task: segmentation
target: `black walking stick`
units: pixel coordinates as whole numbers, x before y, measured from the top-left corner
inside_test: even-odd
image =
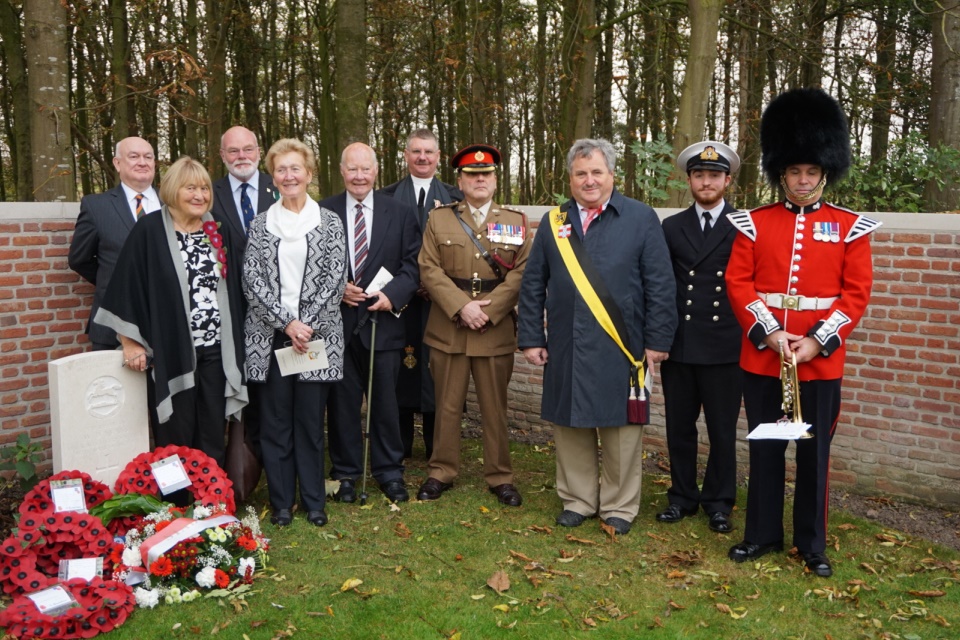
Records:
[[[363,436],[364,443],[363,466],[363,477],[360,498],[360,505],[365,506],[368,496],[366,489],[367,485],[369,450],[369,443],[372,406],[371,400],[373,385],[374,361],[376,332],[378,320],[378,312],[374,311],[369,315],[369,320],[372,324],[371,328],[370,349],[370,355],[368,371],[368,382],[366,398],[367,406],[366,410],[365,425]]]

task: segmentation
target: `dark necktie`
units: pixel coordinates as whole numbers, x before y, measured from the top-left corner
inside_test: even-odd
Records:
[[[144,197],[142,194],[138,193],[135,197],[136,203],[136,212],[135,210],[136,219],[139,220],[145,213],[142,202]]]
[[[424,209],[426,193],[425,189],[422,186],[419,191],[418,204],[419,216],[422,223],[425,211]]]
[[[359,282],[362,274],[365,260],[368,252],[368,248],[365,219],[362,203],[355,206],[356,213],[354,224],[355,246],[355,258],[354,279],[355,283]]]
[[[711,216],[709,212],[704,211],[702,215],[703,221],[704,219],[703,232],[704,236],[707,236],[709,234],[713,227],[711,220]]]
[[[249,186],[247,183],[242,183],[241,188],[240,203],[244,229],[245,233],[249,233],[249,227],[255,215],[247,190]]]

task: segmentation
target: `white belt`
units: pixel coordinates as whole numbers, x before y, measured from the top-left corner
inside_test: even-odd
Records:
[[[764,294],[758,292],[758,296],[762,299],[769,308],[793,310],[824,310],[829,309],[839,296],[829,297],[808,297],[804,296],[775,293]]]

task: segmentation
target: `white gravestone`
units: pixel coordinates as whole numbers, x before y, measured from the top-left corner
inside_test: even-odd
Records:
[[[116,479],[126,464],[137,455],[149,450],[149,427],[146,374],[132,371],[122,366],[123,356],[122,351],[99,351],[72,355],[50,362],[48,366],[51,408],[53,472],[78,469],[112,488]]]

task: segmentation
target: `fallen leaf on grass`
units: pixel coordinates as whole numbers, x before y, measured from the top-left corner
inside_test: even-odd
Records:
[[[341,585],[340,590],[341,592],[345,592],[349,590],[354,589],[364,583],[362,580],[355,578],[348,579]],[[279,606],[278,604],[274,606]]]
[[[455,561],[459,562],[463,560],[463,558],[462,554],[457,554],[454,559],[455,559]]]
[[[646,534],[649,538],[662,542],[669,542],[668,538],[654,534],[651,532],[647,532]]]
[[[869,564],[865,562],[864,562],[859,565],[862,569],[866,570],[875,575],[879,575],[877,571]]]
[[[668,602],[668,606],[673,609],[678,610],[683,610],[687,607],[685,607],[671,600]],[[727,605],[722,605],[725,606]]]
[[[508,605],[504,604],[500,604],[493,606],[493,609],[505,613],[506,613],[510,611],[510,607]]]
[[[509,550],[509,554],[514,558],[527,562],[534,562],[533,559],[520,552]]]
[[[936,590],[911,590],[906,592],[913,596],[920,598],[924,598],[941,597],[946,595],[946,591]]]
[[[581,551],[578,550],[577,552],[573,553],[568,552],[563,549],[559,549],[559,557],[562,559],[570,559],[582,556],[581,555]]]
[[[666,577],[669,579],[681,579],[685,577],[687,572],[674,570],[667,573]]]
[[[655,616],[652,622],[647,628],[651,630],[657,628],[663,628],[664,626],[659,616]]]
[[[490,512],[490,509],[486,507],[481,505],[479,509],[481,511],[480,512],[485,514]]]
[[[564,538],[568,541],[588,545],[595,545],[599,543],[589,540],[576,537],[571,534],[567,534]]]
[[[857,526],[851,523],[843,523],[845,524],[838,525],[838,527],[837,528],[844,531],[857,530]]]
[[[500,594],[510,588],[510,580],[506,573],[502,571],[497,571],[489,577],[486,584],[495,591]]]
[[[617,532],[614,527],[609,525],[604,522],[601,522],[600,525],[601,530],[610,538],[612,542],[619,542],[617,538]]]
[[[745,596],[745,599],[750,600],[756,600],[760,598],[761,592],[757,591],[754,594]]]
[[[542,526],[532,525],[528,527],[528,530],[539,533],[543,533],[550,534],[552,533],[552,528],[548,526]]]
[[[590,627],[595,627],[598,625],[597,624],[592,618],[588,617],[583,620],[584,624]]]
[[[412,533],[408,527],[402,522],[397,522],[394,528],[395,533],[398,537],[403,538],[407,538],[411,537]]]
[[[516,620],[508,624],[502,624],[502,622],[498,620],[496,625],[500,628],[509,629],[513,629],[516,625],[518,621]]]
[[[477,594],[475,595],[471,595],[470,597],[471,599],[476,601],[485,598],[485,594]]]
[[[573,577],[572,573],[564,571],[551,569],[547,572],[552,575],[572,578]]]
[[[523,566],[524,571],[529,571],[542,570],[544,569],[543,565],[537,562],[533,561]]]
[[[528,575],[527,577],[529,582],[534,588],[538,588],[542,585],[542,581],[537,577],[533,575]]]
[[[253,628],[258,628],[267,622],[266,620],[255,620],[250,622],[250,627]]]
[[[401,510],[399,506],[395,503],[390,503],[389,507],[391,512],[401,512]]]

